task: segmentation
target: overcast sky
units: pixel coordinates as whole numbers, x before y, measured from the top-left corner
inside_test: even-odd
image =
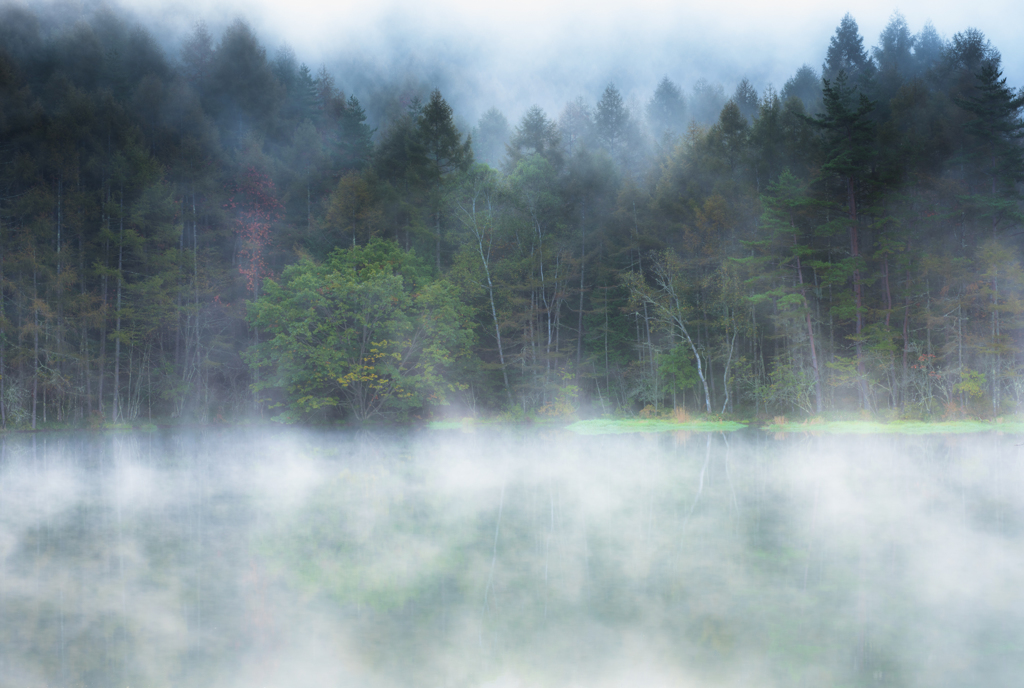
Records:
[[[829,39],[846,11],[855,16],[868,49],[877,43],[879,33],[898,8],[915,33],[930,19],[944,38],[973,25],[982,31],[1002,53],[1004,72],[1014,86],[1024,83],[1024,49],[1019,47],[1024,5],[1005,0],[965,3],[858,1],[846,5],[799,0],[779,3],[737,0],[686,2],[635,0],[624,2],[528,0],[490,2],[478,0],[411,1],[231,0],[209,3],[192,0],[122,0],[141,14],[158,18],[167,31],[163,38],[186,33],[197,19],[205,19],[215,35],[236,16],[248,19],[272,54],[283,41],[289,43],[300,59],[315,67],[324,62],[337,73],[342,86],[358,95],[368,87],[368,77],[433,81],[464,107],[463,117],[474,118],[491,104],[500,107],[514,122],[532,102],[556,112],[567,99],[581,94],[594,102],[606,84],[613,81],[636,102],[644,102],[665,74],[689,91],[698,77],[721,81],[729,94],[744,75],[760,90],[772,82],[778,89],[802,63],[820,69]]]

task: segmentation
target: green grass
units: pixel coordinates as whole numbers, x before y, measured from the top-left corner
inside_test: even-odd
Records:
[[[963,420],[961,421],[895,421],[887,423],[875,421],[831,421],[816,423],[797,423],[793,422],[777,425],[765,426],[768,431],[843,434],[958,434],[997,431],[1015,434],[1024,433],[1024,422],[1016,421],[1003,422]]]
[[[456,430],[460,429],[472,423],[464,423],[463,421],[455,420],[453,421],[432,421],[428,423],[426,427],[431,430]]]
[[[677,422],[673,420],[655,419],[597,419],[580,421],[567,426],[565,429],[581,434],[590,435],[656,432],[690,431],[695,432],[729,432],[745,428],[743,423],[732,421],[703,421]]]

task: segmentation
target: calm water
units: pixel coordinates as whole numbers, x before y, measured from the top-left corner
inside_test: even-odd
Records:
[[[1019,438],[992,435],[918,438],[772,436],[760,433],[576,437],[561,430],[399,434],[208,431],[197,433],[22,435],[0,439],[0,686],[282,686],[1018,686],[1024,662],[1024,476]]]

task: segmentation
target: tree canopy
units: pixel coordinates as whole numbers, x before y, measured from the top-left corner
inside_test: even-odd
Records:
[[[740,76],[728,84],[700,77],[685,89],[667,75],[641,89],[620,81],[590,93],[567,93],[557,112],[531,105],[508,116],[485,102],[473,107],[445,87],[302,64],[287,45],[270,54],[250,24],[238,19],[216,35],[201,22],[167,55],[149,30],[102,6],[63,26],[23,5],[0,10],[0,420],[7,427],[138,422],[152,417],[209,421],[254,415],[288,421],[319,422],[490,414],[510,417],[653,413],[684,407],[706,414],[748,415],[874,413],[888,417],[993,416],[1019,411],[1024,398],[1022,242],[1024,94],[1004,77],[1001,54],[980,30],[968,26],[945,41],[930,23],[915,31],[896,12],[874,42],[848,13],[821,42],[822,70],[798,64],[780,89]]]

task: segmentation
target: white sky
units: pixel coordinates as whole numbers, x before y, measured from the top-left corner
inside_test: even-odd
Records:
[[[699,75],[722,82],[729,94],[743,75],[760,90],[770,82],[778,88],[805,62],[820,70],[828,41],[846,10],[856,18],[869,50],[894,11],[900,10],[915,33],[930,19],[945,38],[972,25],[982,31],[1002,53],[1004,73],[1014,87],[1024,83],[1024,54],[1019,37],[1024,25],[1024,3],[1001,0],[968,3],[904,2],[861,0],[843,5],[802,0],[774,2],[742,0],[671,2],[663,0],[632,0],[625,2],[534,0],[469,1],[351,0],[224,0],[210,4],[193,0],[121,0],[141,13],[157,16],[175,33],[184,34],[199,17],[207,21],[214,33],[237,16],[247,18],[272,53],[284,41],[309,65],[340,65],[341,56],[381,67],[391,76],[403,69],[437,63],[468,92],[476,92],[482,101],[470,107],[478,112],[496,103],[513,119],[534,101],[551,109],[580,93],[595,101],[604,85],[613,80],[635,98],[646,101],[661,76],[667,75],[688,90]]]

